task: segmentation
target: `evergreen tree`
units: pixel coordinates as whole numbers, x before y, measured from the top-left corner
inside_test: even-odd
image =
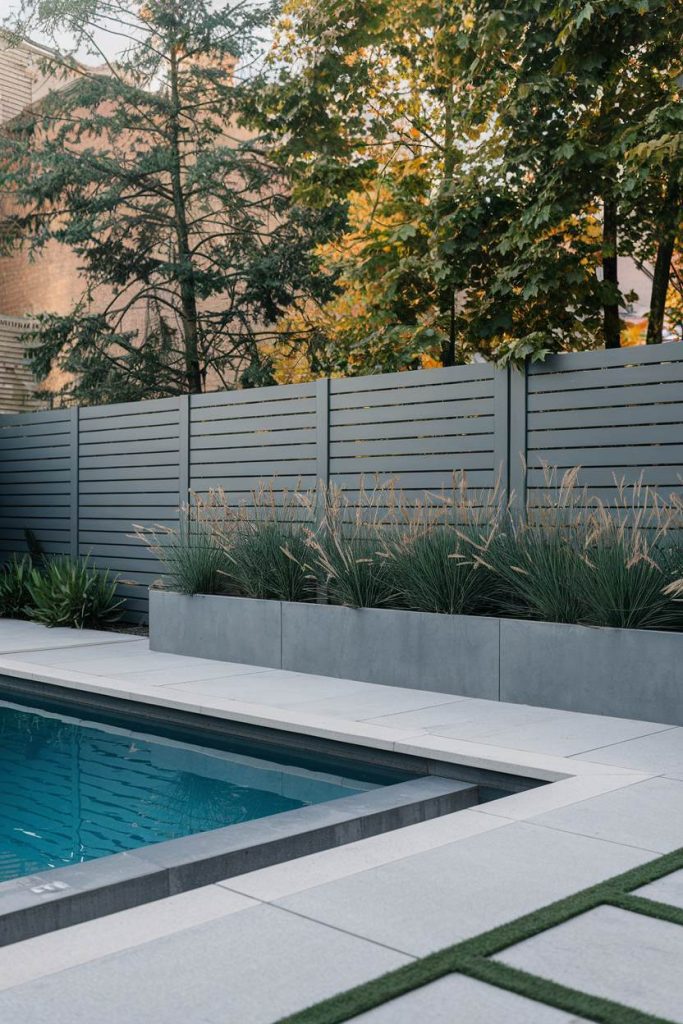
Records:
[[[34,255],[55,241],[70,247],[79,258],[84,284],[83,295],[69,315],[41,315],[31,351],[36,376],[41,379],[55,366],[70,375],[62,396],[86,403],[202,392],[209,378],[214,387],[273,383],[268,347],[280,334],[279,319],[305,298],[329,298],[332,280],[320,273],[311,246],[325,226],[326,212],[299,210],[291,202],[288,178],[259,137],[245,127],[242,114],[261,84],[259,61],[273,10],[268,4],[195,0],[29,0],[25,0],[12,29],[16,39],[37,32],[62,44],[44,60],[44,70],[63,81],[38,104],[12,123],[0,134],[0,190],[11,197],[11,213],[5,220],[4,250],[27,244]],[[93,69],[75,58],[86,53]]]

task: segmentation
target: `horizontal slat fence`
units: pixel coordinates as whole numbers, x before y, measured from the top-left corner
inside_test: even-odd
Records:
[[[589,352],[556,356],[528,368],[526,445],[528,502],[535,505],[544,484],[544,465],[556,466],[559,472],[580,465],[577,484],[607,503],[618,500],[617,481],[631,484],[640,480],[665,496],[683,492],[683,344],[672,344],[631,349]]]
[[[394,480],[410,500],[427,492],[451,488],[454,470],[465,472],[472,491],[493,487],[505,456],[496,450],[496,436],[507,437],[507,374],[497,374],[490,365],[482,363],[470,366],[411,373],[401,373],[330,381],[329,412],[329,477],[342,491],[351,495],[358,492],[362,479]]]
[[[90,556],[94,565],[109,568],[123,578],[120,588],[130,612],[145,614],[147,607],[147,588],[159,575],[159,565],[150,550],[132,537],[133,524],[176,526],[179,513],[180,475],[179,447],[181,404],[176,398],[79,409],[78,453],[78,554]]]
[[[0,416],[0,561],[27,548],[26,531],[30,530],[48,553],[89,554],[95,563],[119,573],[131,616],[145,617],[148,585],[159,575],[159,564],[132,535],[134,524],[175,526],[179,507],[191,491],[202,495],[222,487],[231,505],[243,504],[260,484],[273,482],[275,498],[282,489],[312,488],[319,479],[337,485],[352,502],[365,482],[393,480],[411,500],[452,487],[453,474],[464,473],[472,494],[485,492],[499,483],[515,494],[519,509],[540,502],[548,465],[563,470],[580,464],[579,481],[593,495],[612,501],[620,479],[654,485],[662,495],[683,494],[683,344],[555,356],[524,370],[498,370],[485,363],[444,369],[382,375],[106,406]]]
[[[72,506],[71,500],[76,482],[73,459],[75,418],[73,409],[0,416],[0,560],[14,552],[21,553],[27,550],[27,530],[36,535],[46,552],[53,554],[68,553],[71,549]]]

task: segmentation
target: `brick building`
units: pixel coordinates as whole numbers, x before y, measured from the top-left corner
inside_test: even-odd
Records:
[[[34,315],[43,312],[66,313],[82,291],[76,257],[67,247],[52,244],[37,260],[31,260],[26,252],[20,252],[8,257],[0,257],[0,412],[19,411],[37,406],[33,394],[35,382],[26,362],[21,336]],[[0,37],[0,126],[18,115],[27,107],[38,102],[49,91],[64,84],[47,76],[40,70],[39,63],[45,52],[41,47],[29,42],[14,47]]]

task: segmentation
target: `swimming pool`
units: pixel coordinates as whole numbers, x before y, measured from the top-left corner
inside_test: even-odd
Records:
[[[143,700],[24,678],[0,677],[0,946],[296,858],[447,814],[538,784],[535,780],[395,751],[385,744],[371,746],[344,738],[282,728],[258,715],[254,722],[178,707],[174,701]]]
[[[323,764],[308,767],[283,754],[281,761],[260,757],[257,750],[236,752],[204,747],[189,743],[0,700],[0,881],[77,863],[349,796],[397,780],[391,776],[347,778]]]

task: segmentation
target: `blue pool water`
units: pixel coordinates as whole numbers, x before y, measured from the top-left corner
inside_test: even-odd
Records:
[[[261,752],[240,742],[230,750],[203,747],[166,736],[155,736],[112,725],[80,720],[61,713],[0,701],[0,881],[88,860],[333,799],[375,787],[378,781],[344,777],[334,765],[306,762],[291,756],[279,757],[269,748]]]

